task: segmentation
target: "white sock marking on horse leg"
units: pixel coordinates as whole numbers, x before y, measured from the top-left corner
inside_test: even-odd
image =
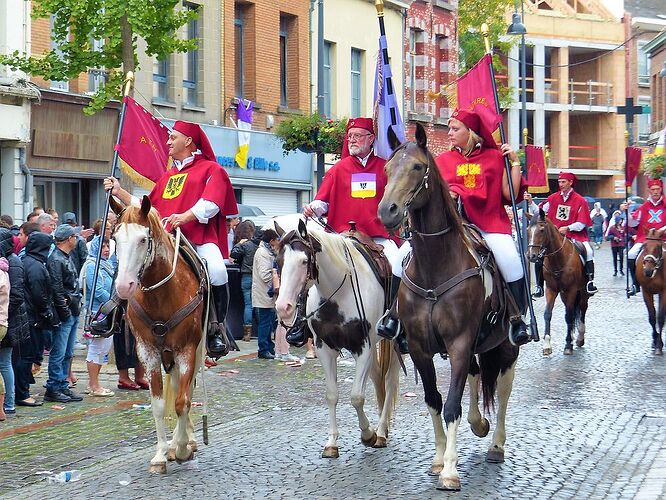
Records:
[[[511,394],[515,372],[516,362],[503,374],[499,375],[497,382],[497,423],[493,435],[492,442],[489,449],[498,449],[504,451],[504,447],[506,438],[506,414],[509,398]]]
[[[164,418],[165,414],[165,402],[163,398],[151,397],[151,406],[156,426],[156,432],[158,441],[157,444],[157,450],[155,456],[151,460],[151,464],[166,463],[167,457],[168,446],[166,432],[166,427]]]
[[[339,436],[336,414],[336,407],[338,402],[339,394],[337,383],[337,352],[331,349],[324,344],[318,351],[318,357],[321,363],[324,372],[326,383],[326,398],[329,410],[329,433],[326,447],[337,447],[337,440]]]
[[[445,431],[446,435],[446,445],[443,462],[444,466],[440,474],[440,481],[449,482],[452,480],[459,481],[459,475],[457,469],[457,462],[458,458],[457,449],[457,433],[461,418],[459,417],[452,422],[446,425]]]
[[[438,414],[434,408],[428,406],[428,410],[431,416],[435,437],[435,455],[432,462],[433,467],[443,467],[444,461],[444,457],[447,441],[446,435],[443,426],[441,414]]]
[[[369,372],[375,360],[375,347],[367,345],[362,351],[360,355],[356,357],[355,376],[351,391],[351,405],[356,409],[362,439],[366,439],[370,438],[374,431],[370,429],[369,421],[364,410],[365,396],[365,390]]]
[[[470,402],[467,420],[471,428],[476,429],[480,426],[482,420],[482,416],[479,409],[479,385],[480,375],[468,375],[467,379],[469,387]]]

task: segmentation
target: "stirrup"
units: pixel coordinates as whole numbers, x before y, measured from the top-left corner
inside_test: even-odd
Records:
[[[598,292],[598,288],[597,288],[592,280],[591,280],[587,282],[586,286],[586,290],[588,294],[593,295],[597,293]]]

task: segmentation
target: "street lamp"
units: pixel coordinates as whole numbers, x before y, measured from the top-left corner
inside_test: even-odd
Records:
[[[512,23],[508,26],[507,35],[521,35],[520,52],[520,58],[522,78],[521,83],[521,106],[520,125],[522,133],[522,145],[524,150],[527,143],[527,118],[526,73],[526,55],[525,36],[527,32],[526,28],[522,21],[524,17],[524,6],[521,0],[521,8],[522,16],[518,12],[518,1],[516,0],[515,5],[515,11],[512,16]]]

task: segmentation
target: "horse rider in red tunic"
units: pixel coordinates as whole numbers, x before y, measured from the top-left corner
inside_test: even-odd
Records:
[[[640,207],[629,214],[629,227],[633,227],[637,230],[635,242],[627,254],[628,266],[632,279],[633,285],[628,295],[635,295],[640,289],[636,277],[636,260],[642,249],[648,233],[650,229],[660,229],[666,226],[666,201],[663,196],[663,181],[660,179],[650,179],[647,183],[650,195],[649,197]],[[627,210],[627,202],[620,204],[620,209],[623,211]]]
[[[449,185],[451,196],[462,201],[466,218],[477,227],[494,256],[498,267],[522,315],[526,313],[528,305],[527,289],[519,254],[512,236],[511,225],[504,205],[510,202],[509,179],[506,173],[504,155],[512,161],[511,180],[515,193],[520,197],[515,201],[521,201],[522,175],[517,155],[508,144],[503,144],[499,150],[491,133],[475,111],[455,110],[450,119],[448,135],[452,148],[435,158],[438,170]],[[530,341],[531,337],[522,316],[512,321],[509,339],[515,345],[521,345]]]
[[[208,138],[198,124],[176,120],[167,142],[174,165],[157,182],[148,196],[152,205],[167,222],[167,231],[179,228],[192,244],[201,258],[206,262],[219,324],[223,329],[229,301],[228,276],[224,260],[228,253],[226,216],[238,214],[234,192],[227,173],[217,162]],[[228,347],[223,339],[224,332],[208,328],[207,348],[210,356],[216,358],[226,354]],[[119,182],[114,176],[104,179],[104,187],[127,205],[140,205],[140,200],[121,187]],[[111,328],[107,320],[111,315],[107,314],[105,319],[90,324],[94,331],[107,331]]]
[[[392,265],[393,275],[391,285],[390,301],[395,302],[402,272],[402,259],[410,247],[407,243],[399,249],[396,244],[389,236],[377,214],[379,203],[383,196],[387,180],[384,170],[385,160],[375,155],[373,149],[375,138],[372,118],[353,118],[348,121],[346,129],[346,137],[341,159],[327,172],[314,200],[303,207],[303,214],[307,217],[319,217],[327,213],[327,223],[335,232],[343,232],[349,229],[349,221],[355,221],[357,230],[365,233],[384,248],[384,253]],[[408,350],[404,333],[399,332],[397,319],[389,319],[386,325],[381,325],[377,333],[384,338],[395,339],[401,352],[405,354]],[[287,340],[293,345],[302,345],[306,340],[305,332],[301,329],[294,329],[287,336]]]
[[[568,238],[581,242],[586,250],[585,272],[588,279],[586,290],[590,295],[594,295],[598,290],[594,283],[594,251],[589,243],[588,228],[592,225],[588,201],[573,189],[577,180],[575,174],[571,172],[560,172],[558,179],[559,191],[550,195],[542,206],[548,217],[558,229],[560,233]],[[543,280],[539,284],[543,289]]]

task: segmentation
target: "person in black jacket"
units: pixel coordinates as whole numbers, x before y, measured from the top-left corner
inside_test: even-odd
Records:
[[[243,326],[244,334],[242,340],[248,342],[251,340],[253,315],[252,297],[252,282],[253,262],[254,256],[261,240],[261,233],[257,234],[254,223],[249,219],[240,223],[236,228],[234,245],[230,253],[230,257],[239,265],[241,274],[241,288],[243,295],[244,306],[243,321]]]
[[[50,248],[52,243],[52,238],[47,234],[40,232],[34,232],[28,237],[25,248],[25,254],[22,259],[24,271],[24,294],[26,310],[29,322],[30,338],[25,344],[21,344],[17,350],[18,354],[14,356],[16,404],[20,406],[40,406],[30,395],[29,385],[36,383],[32,374],[32,365],[38,361],[38,355],[43,349],[43,330],[49,330],[59,324],[52,305],[50,277],[46,265]]]
[[[64,224],[57,227],[54,235],[56,247],[48,258],[47,265],[51,281],[51,291],[54,305],[61,325],[53,331],[53,345],[49,356],[48,377],[44,400],[63,403],[77,401],[82,401],[82,397],[70,389],[67,379],[74,350],[79,317],[81,296],[79,292],[77,275],[75,267],[69,254],[77,247],[77,236],[73,227]]]
[[[8,314],[8,329],[7,334],[0,344],[0,372],[4,379],[6,394],[4,402],[4,409],[6,413],[11,414],[15,413],[15,373],[12,362],[14,350],[20,351],[25,344],[29,343],[30,335],[28,321],[24,301],[24,274],[22,262],[13,252],[13,235],[11,230],[6,228],[0,228],[0,256],[4,256],[9,264],[9,273],[10,288]]]

